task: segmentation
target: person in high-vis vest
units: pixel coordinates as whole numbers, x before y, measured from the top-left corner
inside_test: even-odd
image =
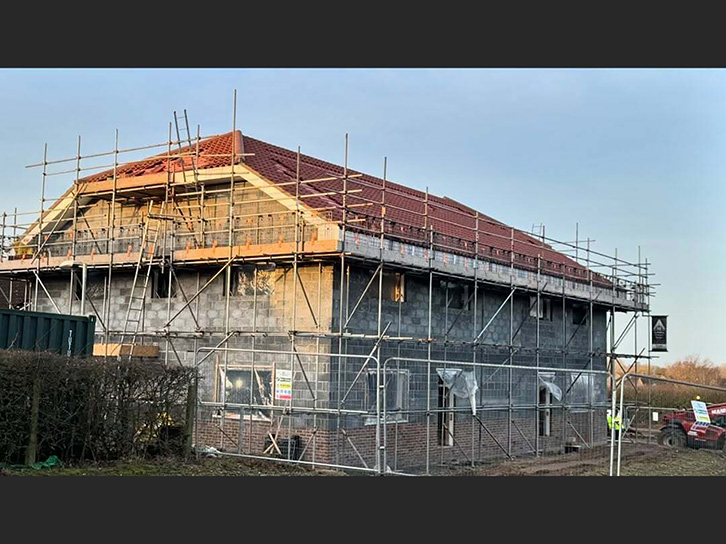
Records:
[[[619,413],[616,412],[616,415],[613,419],[612,415],[611,410],[607,410],[607,420],[608,430],[609,434],[612,430],[618,431],[621,429],[622,419]]]

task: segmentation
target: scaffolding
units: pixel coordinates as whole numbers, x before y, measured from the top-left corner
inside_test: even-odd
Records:
[[[219,430],[219,448],[232,455],[281,458],[285,461],[382,473],[406,472],[403,430],[404,421],[422,421],[420,469],[428,473],[449,461],[454,450],[472,465],[483,458],[483,435],[505,459],[522,454],[515,442],[535,456],[551,453],[549,436],[541,435],[542,419],[561,421],[561,429],[572,428],[580,447],[590,448],[604,441],[597,426],[608,407],[615,411],[615,395],[595,391],[600,383],[615,383],[616,366],[633,375],[653,360],[649,343],[638,345],[638,321],[649,317],[654,288],[649,262],[638,253],[635,262],[594,250],[576,226],[575,241],[562,241],[546,236],[542,225],[538,236],[500,224],[476,211],[457,208],[457,225],[445,218],[452,206],[426,192],[418,210],[405,205],[411,194],[387,180],[388,160],[384,158],[382,184],[371,194],[361,174],[350,171],[348,164],[349,139],[346,133],[341,173],[302,180],[300,147],[290,181],[260,184],[258,173],[248,166],[243,137],[237,139],[236,90],[227,152],[209,152],[204,144],[225,134],[191,136],[186,111],[169,124],[166,142],[120,150],[117,130],[112,151],[82,155],[80,136],[75,157],[49,161],[45,144],[42,162],[28,166],[42,171],[39,210],[2,214],[0,274],[26,284],[25,308],[36,310],[49,303],[56,312],[74,313],[79,267],[95,272],[102,288],[83,293],[100,326],[96,336],[104,357],[146,353],[137,346],[162,344],[166,364],[185,364],[177,346],[190,344],[197,367],[216,362],[209,379],[226,381],[238,355],[251,365],[247,400],[228,401],[226,386],[215,387],[214,399],[199,392],[198,412]],[[289,327],[282,331],[259,324],[257,286],[267,267],[290,268],[292,287]],[[391,276],[411,274],[429,286],[423,319],[427,335],[420,338],[406,329],[403,284],[394,286],[397,316],[384,310],[384,283]],[[470,405],[436,405],[435,380],[451,369],[474,375],[479,391]],[[255,398],[256,366],[272,357],[276,360],[275,379],[289,371],[291,390],[305,393],[284,402]],[[426,406],[407,406],[394,417],[387,413],[392,370],[407,377],[409,390],[420,375]],[[252,265],[251,326],[240,328],[234,318],[234,266]],[[561,344],[543,341],[540,315],[548,311],[544,299],[562,306]],[[224,282],[222,325],[205,320],[202,295],[218,281]],[[114,328],[113,286],[128,275],[134,276],[123,323]],[[529,296],[528,316],[535,315],[534,343],[526,346],[518,338],[526,321],[516,322],[515,297]],[[146,316],[150,280],[167,298],[165,317],[150,327]],[[370,455],[364,452],[349,421],[374,420],[375,439]],[[247,451],[244,438],[261,421],[276,432],[263,433],[270,442],[263,452]],[[506,386],[501,402],[487,402],[481,389],[503,375]],[[55,199],[47,197],[50,177],[73,177],[72,187]],[[68,301],[55,300],[46,282],[68,275]],[[507,342],[486,341],[488,330],[508,315]],[[605,347],[595,346],[595,311],[607,314]],[[461,436],[449,431],[460,417],[470,417],[471,438],[465,449]],[[550,392],[555,381],[566,384],[558,404],[540,399],[541,383]],[[376,315],[373,329],[355,320],[367,300]],[[579,322],[568,328],[567,308],[574,301],[586,308]],[[185,292],[178,271],[197,271],[194,292]],[[492,315],[484,313],[486,290],[502,294]],[[487,414],[499,413],[506,422],[498,436],[487,421]],[[302,455],[292,451],[291,439],[309,429]],[[318,270],[313,290],[300,279],[302,268]],[[468,314],[473,333],[467,339],[454,332]],[[355,286],[355,269],[372,273],[362,290]],[[323,297],[329,287],[332,298],[328,326],[324,322]],[[121,176],[120,172],[148,166],[153,162],[152,174]],[[143,160],[122,160],[137,153],[164,149],[162,153]],[[434,308],[436,285],[443,289],[444,308]],[[174,326],[184,313],[195,325],[184,330]],[[580,331],[587,331],[586,347],[571,347]],[[368,379],[375,380],[373,402],[362,384]],[[287,452],[278,444],[287,417]],[[517,391],[523,382],[535,394],[525,399]],[[568,447],[564,429],[555,447],[558,452]],[[572,397],[582,382],[587,385],[585,399]],[[330,285],[323,283],[324,267],[334,270]],[[231,432],[229,412],[236,413],[239,429]],[[467,286],[462,302],[452,303],[461,285]],[[317,444],[325,429],[333,446]],[[632,314],[617,328],[616,313]],[[109,176],[94,179],[92,172],[111,169]],[[518,415],[524,413],[533,421],[530,429]],[[171,305],[176,288],[183,302]],[[452,235],[446,226],[455,226],[463,236]],[[575,266],[554,257],[567,255]],[[235,339],[245,341],[243,349],[232,344]],[[623,346],[633,337],[633,352]],[[212,271],[203,283],[201,271]],[[525,245],[537,253],[520,252]],[[325,370],[331,375],[323,388]],[[274,202],[279,210],[264,208]]]

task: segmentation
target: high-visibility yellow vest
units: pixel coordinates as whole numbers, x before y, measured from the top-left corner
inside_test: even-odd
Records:
[[[607,421],[608,427],[611,431],[612,430],[614,424],[615,430],[620,430],[621,426],[621,422],[622,420],[620,415],[616,416],[613,421],[611,414],[607,414]]]

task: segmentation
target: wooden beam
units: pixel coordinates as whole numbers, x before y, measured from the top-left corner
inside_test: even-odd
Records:
[[[134,344],[132,350],[132,344],[126,344],[110,343],[106,344],[100,343],[94,345],[93,355],[98,356],[117,357],[120,351],[121,356],[141,357],[154,358],[159,356],[160,350],[159,346],[146,344]]]

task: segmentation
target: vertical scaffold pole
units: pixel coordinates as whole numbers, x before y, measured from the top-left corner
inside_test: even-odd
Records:
[[[428,232],[429,242],[427,259],[429,282],[427,328],[427,400],[426,423],[426,474],[430,474],[430,452],[431,448],[430,439],[431,417],[431,371],[432,339],[432,311],[433,277],[432,263],[433,255],[433,231],[429,222],[429,190],[426,186],[425,201],[424,232]]]
[[[514,305],[515,297],[512,295],[509,302],[510,316],[509,339],[508,345],[509,349],[508,389],[507,432],[507,456],[511,458],[512,450],[512,421],[513,399],[513,371],[512,366],[514,363],[514,348],[513,344],[514,336]],[[510,234],[510,292],[514,292],[514,229],[511,227]]]
[[[567,324],[566,291],[566,266],[563,262],[562,267],[562,288],[561,292],[562,296],[562,368],[563,370],[567,368],[566,354],[567,352]],[[562,415],[561,444],[562,451],[564,451],[566,439],[565,437],[566,417],[567,415],[564,407],[567,401],[566,396],[566,392],[563,392],[561,415]],[[565,375],[568,373],[564,372],[562,373]]]
[[[347,208],[348,155],[348,133],[346,133],[345,138],[343,180],[341,238],[339,297],[339,324],[338,355],[343,355],[345,312],[344,314],[345,285],[345,258],[346,236]],[[340,464],[342,403],[342,386],[344,358],[339,356],[338,361],[337,384],[337,421],[336,444],[336,464]]]
[[[80,166],[81,156],[81,137],[79,134],[77,142],[76,169],[73,191],[73,203],[74,209],[71,236],[72,236],[71,243],[70,260],[75,261],[77,256],[77,249],[78,227],[77,229],[79,205],[78,207],[79,189],[79,180],[81,168]],[[68,305],[69,308],[68,313],[73,314],[75,283],[75,267],[70,267],[69,271],[70,275]]]
[[[2,220],[2,235],[0,243],[0,262],[5,262],[6,246],[6,238],[5,234],[6,228],[7,213],[3,211]],[[10,280],[10,298],[12,297],[12,277]],[[10,299],[8,301],[10,307]]]
[[[232,127],[231,140],[230,167],[229,203],[228,222],[228,256],[230,260],[234,257],[234,230],[233,226],[234,220],[234,189],[236,153],[236,124],[237,102],[237,89],[235,89],[233,96]],[[230,302],[231,290],[232,270],[232,266],[227,266],[225,276],[225,337],[224,348],[228,347],[228,340],[230,336]],[[225,349],[224,354],[224,366],[225,380],[227,375],[229,362],[229,351]],[[223,417],[220,425],[223,433],[226,419],[226,397],[223,409]]]
[[[593,372],[594,329],[593,328],[594,309],[593,294],[593,276],[590,267],[590,240],[588,236],[586,244],[586,267],[588,272],[589,286],[589,351],[589,370]],[[589,426],[590,432],[590,445],[594,447],[594,426],[595,416],[593,407],[594,393],[594,374],[590,374],[588,378],[589,389],[588,396],[589,402],[590,422]]]
[[[610,324],[610,351],[611,395],[611,420],[613,423],[610,427],[610,433],[611,437],[610,444],[610,466],[609,475],[613,477],[614,461],[615,434],[614,430],[616,418],[616,399],[617,395],[616,386],[615,366],[616,360],[614,351],[615,347],[615,299],[617,275],[617,247],[615,253],[615,260],[612,269],[612,302]]]
[[[109,264],[107,282],[107,300],[105,318],[107,326],[104,332],[104,345],[107,346],[109,339],[109,331],[111,327],[110,319],[111,313],[110,309],[111,305],[112,281],[112,271],[114,264],[115,245],[116,223],[116,207],[117,185],[118,155],[119,151],[118,147],[119,133],[118,129],[115,130],[114,158],[111,201],[108,227],[107,242],[107,252],[109,256]],[[104,348],[104,357],[108,357],[107,348]]]
[[[167,256],[173,254],[173,246],[171,251],[167,251],[168,247],[168,222],[160,218],[161,224],[162,237],[161,252],[161,269],[158,274],[167,274],[167,323],[171,317],[171,305],[172,285],[173,277],[171,267],[171,258],[165,271],[165,260]],[[169,121],[168,134],[167,163],[167,178],[164,199],[164,204],[162,208],[165,211],[174,209],[169,204],[169,198],[172,191],[173,191],[172,184],[174,177],[171,166],[172,127],[172,123]],[[165,330],[165,339],[164,364],[168,365],[170,341],[169,331]],[[157,249],[154,247],[149,257],[153,262],[154,253]],[[182,173],[185,177],[182,157]],[[150,217],[146,219],[150,222]],[[181,139],[177,136],[177,140]]]
[[[540,309],[542,304],[541,297],[541,254],[537,255],[537,291],[536,295],[537,299],[536,316],[537,314],[536,325],[536,337],[535,360],[536,366],[534,394],[534,403],[536,407],[534,416],[535,424],[534,434],[535,444],[535,457],[538,457],[540,453],[539,427],[540,423],[539,398],[539,378],[540,356]]]
[[[300,228],[300,200],[299,196],[300,184],[300,146],[298,146],[296,156],[295,198],[294,227],[293,277],[293,286],[292,319],[290,339],[290,351],[291,391],[294,387],[294,364],[296,340],[297,328],[297,299],[298,277],[299,234]],[[292,428],[292,411],[288,416],[288,439],[287,458],[290,459],[291,452]],[[292,408],[292,400],[289,400],[290,406]],[[302,361],[299,361],[302,367]]]
[[[646,322],[648,356],[647,363],[648,375],[651,375],[651,353],[652,349],[651,342],[652,340],[650,332],[651,323],[650,304],[649,274],[648,270],[649,266],[648,261],[646,257],[644,268],[644,278],[643,282],[644,286],[647,317]],[[648,393],[648,405],[649,409],[648,420],[648,443],[650,443],[652,434],[652,384],[649,380],[647,387]]]
[[[37,246],[38,247],[37,252],[40,252],[42,236],[42,223],[44,212],[45,193],[47,170],[47,142],[44,146],[43,162],[42,181],[39,217],[38,221],[39,227]],[[35,296],[33,309],[37,311],[39,285],[39,281],[41,256],[38,253],[36,262],[37,272],[35,282]]]
[[[640,281],[641,251],[640,245],[638,247],[638,260],[636,282],[633,295],[633,300],[636,305],[636,311],[634,317],[634,349],[633,353],[637,356],[634,361],[635,374],[639,374],[639,361],[637,355],[639,353],[638,348],[638,322],[639,314],[637,306],[638,300],[638,289]],[[639,402],[637,379],[634,386],[634,404],[637,415],[637,413]],[[634,424],[634,438],[637,443],[638,435],[638,426]]]
[[[386,469],[385,463],[386,461],[385,449],[387,429],[387,422],[383,422],[384,435],[381,440],[381,408],[380,404],[381,394],[382,383],[380,374],[381,368],[380,363],[382,362],[381,353],[381,346],[382,342],[379,341],[376,353],[378,363],[376,405],[377,418],[376,435],[376,457],[379,474],[384,474]],[[382,332],[382,311],[383,289],[384,263],[384,240],[385,190],[387,170],[387,158],[384,156],[383,177],[381,195],[381,233],[379,251],[380,269],[379,267],[378,290],[377,321],[377,334],[380,340]]]
[[[473,336],[476,336],[477,324],[477,300],[479,263],[478,259],[479,249],[479,212],[475,211],[475,218],[474,255],[473,263],[474,273],[473,284],[474,294],[468,298],[473,298]],[[475,407],[472,414],[471,431],[471,466],[475,465],[476,455],[475,442],[476,432],[481,432],[480,426],[475,425],[475,420],[478,415]],[[482,376],[474,364],[472,371],[480,384],[482,382]],[[472,353],[472,362],[477,364],[477,345],[474,343]],[[475,406],[479,404],[480,399],[475,398]]]

